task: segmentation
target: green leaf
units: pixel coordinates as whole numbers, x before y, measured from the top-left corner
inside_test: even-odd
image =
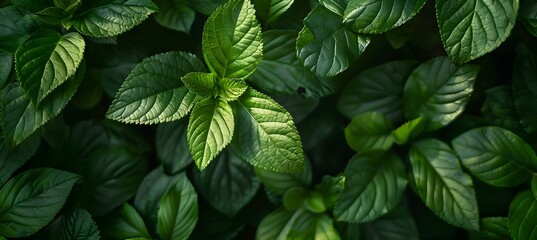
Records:
[[[505,128],[511,131],[518,133],[522,133],[523,129],[522,125],[515,108],[515,99],[512,93],[512,89],[510,85],[503,85],[486,90],[485,93],[486,97],[481,108],[481,112],[485,118],[494,125]]]
[[[524,191],[517,194],[517,195],[510,204],[508,218],[509,230],[514,240],[533,239],[537,238],[537,200],[531,192],[532,191]]]
[[[24,165],[26,161],[34,155],[38,149],[40,144],[40,136],[37,134],[33,134],[19,145],[13,149],[11,149],[5,145],[3,139],[0,138],[0,186],[2,186],[11,176],[15,171]]]
[[[149,0],[104,0],[102,1],[89,1],[80,9],[73,20],[73,25],[80,33],[93,37],[106,37],[115,36],[125,32],[133,28],[143,22],[152,13],[156,12],[158,8],[154,3]]]
[[[170,187],[163,196],[160,203],[160,208],[158,212],[158,232],[160,237],[164,240],[187,239],[194,228],[198,219],[198,211],[197,196],[195,190],[184,174],[183,177],[175,184]]]
[[[187,130],[187,119],[183,119],[178,121],[167,123],[157,125],[156,136],[156,150],[157,156],[163,166],[165,172],[169,174],[175,174],[177,173],[189,165],[192,161],[192,157],[188,149],[188,144],[186,136]]]
[[[391,211],[385,215],[371,222],[362,225],[363,233],[363,239],[369,239],[402,240],[416,240],[420,239],[417,227],[412,216],[402,205],[398,205],[400,206]]]
[[[75,10],[81,5],[82,1],[83,0],[53,0],[55,6],[60,8],[64,10],[69,13]]]
[[[299,33],[296,45],[297,55],[304,67],[322,78],[335,76],[345,70],[364,52],[370,41],[367,37],[358,35],[348,29],[342,24],[342,17],[321,6],[317,6],[304,20],[305,25]]]
[[[210,97],[208,96],[215,97],[216,84],[217,80],[215,75],[213,73],[191,72],[183,76],[181,79],[188,90],[200,96],[205,97]]]
[[[11,0],[11,3],[15,6],[19,8],[21,8],[30,12],[33,13],[37,12],[43,9],[52,5],[54,1],[49,0],[45,0],[36,2],[32,0]]]
[[[196,164],[200,170],[205,169],[214,158],[231,142],[233,135],[235,125],[234,121],[234,117],[231,106],[222,98],[205,98],[196,104],[190,116],[187,132],[187,139],[190,151]]]
[[[2,88],[5,86],[9,79],[11,71],[13,67],[13,55],[8,52],[5,51],[0,49],[0,88]]]
[[[36,23],[35,22],[31,15],[20,9],[13,6],[9,6],[0,8],[0,47],[12,53],[14,53],[19,46],[21,44],[30,36]]]
[[[195,94],[190,92],[181,81],[181,77],[192,71],[204,71],[205,69],[202,62],[193,54],[182,52],[170,52],[159,54],[145,59],[133,69],[118,91],[107,113],[106,117],[117,121],[128,123],[143,124],[153,124],[167,122],[177,120],[187,115],[194,105],[195,99]]]
[[[223,78],[225,79],[220,79],[218,82],[218,96],[222,97],[224,100],[229,101],[233,101],[237,99],[247,90],[248,86],[243,79],[237,79]]]
[[[260,65],[255,72],[251,75],[249,79],[252,84],[262,89],[273,93],[290,94],[295,95],[299,94],[308,97],[316,98],[326,96],[332,94],[336,91],[336,81],[329,79],[322,79],[318,78],[312,73],[304,68],[298,60],[296,53],[296,39],[298,36],[298,32],[287,30],[270,30],[263,33],[263,40],[264,44],[263,49],[263,59]]]
[[[210,15],[220,6],[228,1],[229,0],[187,0],[188,4],[194,9],[199,12],[205,15]]]
[[[537,76],[537,55],[533,53],[528,49],[524,47],[517,48],[517,55],[513,71],[513,78],[512,83],[513,95],[515,98],[515,109],[517,114],[521,121],[520,122],[523,126],[526,132],[532,135],[537,135],[537,108],[534,107],[537,102],[537,82],[534,80]]]
[[[60,240],[100,240],[100,235],[99,237],[100,232],[96,224],[93,220],[90,214],[85,210],[77,208],[69,213],[69,214],[61,218],[60,225]]]
[[[312,172],[311,167],[308,161],[305,161],[305,163],[303,171],[299,173],[281,173],[254,167],[255,173],[266,189],[268,189],[274,193],[278,195],[282,195],[289,189],[293,187],[298,187],[309,188],[312,180]]]
[[[62,21],[68,21],[69,16],[67,15],[66,14],[64,10],[58,7],[48,7],[34,14],[38,17],[39,21],[40,20],[47,24],[52,25],[57,25],[62,23]]]
[[[394,128],[391,122],[381,114],[376,112],[369,112],[360,115],[354,118],[345,129],[345,137],[348,144],[354,151],[361,153],[374,150],[387,150],[393,145],[393,138],[391,134]]]
[[[464,65],[459,67],[455,65],[446,57],[436,57],[422,64],[413,71],[405,85],[403,95],[405,115],[409,118],[416,118],[422,116],[427,120],[426,131],[435,130],[447,125],[453,121],[463,112],[473,90],[475,80],[479,71],[478,65]]]
[[[212,206],[219,211],[230,217],[235,216],[254,196],[259,188],[260,182],[254,173],[251,166],[238,157],[229,147],[219,155],[214,164],[210,165],[202,172],[196,171],[194,175],[194,181],[198,187],[200,193],[208,202]]]
[[[345,186],[335,207],[334,214],[338,221],[358,223],[369,222],[387,213],[395,207],[400,202],[407,184],[406,176],[404,166],[400,158],[396,155],[390,152],[376,152],[355,155],[348,163],[344,173],[345,177]]]
[[[0,190],[0,234],[9,238],[26,237],[35,233],[53,220],[55,216],[63,206],[74,184],[80,177],[75,174],[49,168],[36,168],[24,172],[11,179]]]
[[[124,203],[114,214],[113,216],[106,219],[104,224],[102,224],[103,232],[111,237],[118,239],[141,238],[153,239],[152,238],[148,231],[142,218],[135,209],[129,203]]]
[[[333,12],[343,17],[345,11],[349,2],[349,0],[319,0],[319,4],[323,6]]]
[[[232,147],[238,155],[256,167],[279,172],[285,172],[290,173],[303,171],[304,167],[304,154],[302,148],[302,144],[297,130],[289,113],[277,103],[269,97],[250,88],[233,104],[235,119],[235,125],[240,127],[235,128],[235,132]]]
[[[464,167],[469,170],[472,175],[484,182],[499,187],[511,187],[519,185],[526,181],[531,176],[526,170],[537,172],[537,156],[531,147],[522,139],[510,131],[497,127],[489,127],[476,128],[466,132],[452,140],[452,144],[454,148],[461,160]]]
[[[41,128],[41,134],[43,138],[52,148],[60,150],[64,147],[69,137],[70,128],[61,117],[53,119]]]
[[[259,13],[260,17],[264,20],[266,24],[273,22],[275,22],[279,17],[281,15],[287,11],[291,6],[293,4],[294,0],[254,0],[254,2],[255,6]]]
[[[510,34],[516,22],[519,1],[507,0],[498,0],[494,1],[486,0],[437,0],[435,4],[438,24],[442,41],[447,52],[451,59],[457,64],[461,64],[477,58],[497,48]]]
[[[533,176],[531,180],[531,189],[536,199],[537,199],[537,176]]]
[[[156,3],[160,10],[154,15],[154,17],[158,24],[164,27],[181,32],[189,33],[194,22],[195,18],[195,11],[188,5],[186,0],[155,0]]]
[[[338,110],[348,118],[351,119],[361,114],[374,111],[381,113],[394,123],[398,123],[404,120],[403,109],[403,101],[402,103],[404,83],[413,70],[418,64],[413,61],[393,61],[363,71],[354,77],[343,89],[338,100],[337,105]]]
[[[249,0],[231,0],[215,10],[207,20],[204,27],[202,42],[203,54],[206,62],[210,70],[220,78],[235,78],[244,79],[253,73],[260,63],[263,56],[262,34],[260,26],[255,17],[255,10]]]
[[[470,239],[475,240],[502,240],[511,239],[510,233],[508,227],[508,218],[504,217],[489,217],[481,219],[481,230],[478,232],[470,232]]]
[[[343,191],[346,178],[342,175],[339,175],[336,177],[325,175],[322,179],[321,183],[320,183],[315,186],[315,190],[322,194],[323,198],[325,204],[327,209],[333,209],[337,201],[340,197],[342,191]]]
[[[400,145],[407,143],[409,139],[418,135],[424,130],[425,126],[424,118],[423,117],[419,117],[405,123],[396,129],[391,133],[394,142]]]
[[[407,22],[417,14],[428,0],[364,0],[350,0],[345,10],[343,17],[345,23],[350,25],[354,31],[361,33],[375,34],[382,33],[397,27]]]
[[[37,106],[28,99],[21,86],[17,83],[13,83],[4,88],[0,94],[1,98],[2,108],[0,108],[0,119],[6,144],[11,145],[17,145],[27,138],[47,122],[57,116],[66,105],[75,93],[85,73],[85,65],[81,63],[81,66],[75,75],[69,79],[46,98]]]
[[[256,239],[260,240],[279,239],[316,239],[339,240],[340,236],[334,227],[332,219],[325,214],[318,214],[312,213],[302,208],[297,211],[290,211],[280,208],[265,217],[258,226],[256,234]]]
[[[519,4],[521,4],[519,12],[519,18],[518,18],[522,23],[528,32],[529,32],[535,36],[537,36],[537,2],[527,1],[523,1]]]
[[[472,231],[479,231],[479,213],[472,180],[468,174],[464,173],[457,157],[448,145],[436,139],[425,139],[411,145],[410,154],[410,160],[412,167],[412,174],[418,194],[427,207],[433,211],[438,217],[451,224]]]
[[[15,65],[18,80],[32,102],[36,105],[41,104],[46,97],[75,74],[78,67],[82,60],[85,46],[84,40],[80,34],[73,32],[62,35],[55,31],[46,29],[42,29],[35,32],[18,48],[15,57]]]
[[[292,218],[295,212],[287,210],[282,207],[271,213],[263,218],[263,219],[260,223],[257,228],[256,235],[256,239],[260,240],[286,239],[288,231],[289,231],[286,227]]]

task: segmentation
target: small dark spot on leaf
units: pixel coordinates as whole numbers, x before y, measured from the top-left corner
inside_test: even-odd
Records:
[[[306,93],[306,89],[304,87],[300,87],[297,89],[297,93],[301,95],[304,95]]]

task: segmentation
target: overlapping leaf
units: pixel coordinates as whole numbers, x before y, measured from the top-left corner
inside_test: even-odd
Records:
[[[188,144],[186,136],[188,122],[185,118],[181,120],[168,123],[160,124],[157,126],[156,135],[156,151],[158,158],[162,164],[165,172],[169,174],[176,174],[187,166],[192,162],[192,157],[188,148]]]
[[[14,172],[18,169],[38,150],[40,143],[40,137],[38,134],[34,134],[20,144],[16,148],[12,149],[4,144],[3,139],[0,138],[0,186],[2,186],[11,176]]]
[[[178,31],[182,32],[189,33],[193,23],[195,19],[195,11],[187,4],[186,0],[157,0],[156,3],[159,7],[159,11],[154,15],[155,20],[162,26]]]
[[[353,119],[345,129],[345,137],[348,144],[352,149],[360,153],[375,150],[387,150],[393,145],[393,138],[391,134],[392,130],[394,130],[392,123],[381,114],[376,112],[370,112],[359,115]]]
[[[260,15],[262,19],[264,19],[266,23],[270,23],[276,21],[280,15],[281,15],[287,11],[291,6],[293,4],[294,0],[256,0],[258,1],[254,1],[254,3],[259,12]]]
[[[509,208],[509,212],[508,219],[509,229],[511,236],[514,240],[533,239],[537,238],[537,200],[533,194],[529,191],[525,191],[518,193],[511,203]]]
[[[404,207],[404,205],[398,205],[400,206],[394,209],[387,214],[371,222],[362,225],[363,237],[367,239],[377,239],[400,240],[420,240],[417,227],[412,216]]]
[[[289,189],[293,187],[298,187],[307,188],[310,186],[312,179],[312,172],[311,167],[308,161],[305,161],[305,167],[303,171],[299,173],[281,173],[263,169],[261,168],[254,168],[256,174],[259,179],[263,184],[265,188],[269,190],[275,194],[282,195]]]
[[[77,208],[70,212],[61,219],[60,224],[60,240],[100,240],[100,235],[99,237],[100,232],[97,225],[89,213],[85,210]]]
[[[135,238],[150,239],[151,237],[146,227],[143,219],[133,207],[129,203],[124,203],[115,213],[115,214],[106,219],[104,223],[101,225],[105,234],[111,237],[118,239],[128,239]]]
[[[170,187],[162,197],[160,204],[160,208],[158,212],[158,235],[164,240],[187,239],[193,230],[198,219],[198,210],[197,195],[193,187],[184,174],[183,177],[175,184]]]
[[[537,108],[533,107],[537,102],[537,82],[534,80],[537,76],[537,55],[533,53],[525,47],[520,47],[517,51],[517,55],[513,72],[513,79],[512,83],[513,95],[515,99],[515,110],[525,131],[532,135],[537,135]]]
[[[537,2],[527,1],[521,1],[520,5],[521,3],[519,14],[519,18],[522,23],[526,27],[527,31],[536,36],[537,36]]]

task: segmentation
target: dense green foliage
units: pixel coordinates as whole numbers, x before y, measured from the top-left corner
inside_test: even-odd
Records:
[[[354,239],[537,239],[537,2],[528,0],[322,0],[2,0],[0,10],[0,239],[22,238],[39,239],[316,239],[321,240]]]

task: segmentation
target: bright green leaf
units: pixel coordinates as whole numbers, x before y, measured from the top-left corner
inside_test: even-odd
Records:
[[[187,128],[187,119],[183,119],[181,120],[157,125],[156,136],[156,152],[158,158],[163,165],[164,171],[169,174],[176,174],[187,166],[192,162],[192,157],[189,150],[186,136]]]
[[[35,154],[39,147],[40,143],[40,136],[37,134],[33,134],[14,149],[10,149],[9,147],[5,145],[3,140],[4,139],[0,138],[0,186],[2,186],[11,176],[16,170],[23,166],[25,162]]]
[[[193,23],[195,19],[195,13],[193,9],[187,4],[186,0],[155,0],[156,3],[160,10],[154,15],[155,20],[162,26],[170,29],[182,32],[189,33],[191,29]]]
[[[508,218],[509,230],[514,240],[518,240],[533,239],[537,238],[537,200],[531,192],[532,191],[524,191],[517,194],[517,195],[510,204]]]
[[[516,21],[519,2],[518,0],[436,0],[436,10],[437,20],[443,44],[448,54],[456,64],[460,64],[468,62],[496,49],[502,42],[506,40],[514,26]]]
[[[343,17],[345,10],[346,9],[349,2],[349,0],[319,0],[319,4],[323,6],[333,12]]]
[[[267,240],[282,239],[286,239],[289,230],[285,230],[288,223],[292,218],[295,212],[287,210],[283,208],[280,208],[275,211],[264,217],[260,223],[257,228],[256,235],[256,240]]]
[[[145,20],[152,13],[158,10],[158,8],[154,3],[149,0],[108,0],[104,1],[89,1],[87,5],[83,6],[84,9],[78,12],[73,20],[73,26],[82,34],[94,37],[106,37],[115,36],[125,32],[135,27]]]
[[[455,150],[459,156],[464,167],[469,170],[472,175],[484,182],[499,187],[511,187],[519,185],[527,180],[530,175],[526,170],[537,172],[537,156],[531,147],[522,139],[510,131],[497,127],[484,127],[470,130],[453,139],[452,144]]]
[[[210,70],[220,78],[235,78],[244,79],[253,73],[260,63],[263,55],[262,34],[260,26],[255,17],[255,10],[249,0],[231,0],[215,10],[207,20],[204,27],[202,42],[203,53],[205,60],[208,65]]]
[[[243,79],[239,79],[223,78],[218,81],[218,95],[227,101],[233,101],[237,99],[247,90],[248,86],[246,83]]]
[[[405,115],[410,118],[424,117],[427,122],[426,130],[435,130],[447,125],[453,121],[463,112],[473,90],[475,80],[480,68],[476,65],[464,65],[459,67],[454,64],[446,57],[436,57],[422,64],[413,71],[405,85],[403,96]]]
[[[387,150],[393,145],[393,138],[391,134],[394,128],[391,122],[381,114],[376,112],[370,112],[359,115],[353,119],[345,129],[345,137],[348,144],[354,151],[361,153],[374,150]]]
[[[264,19],[267,24],[273,22],[275,22],[279,17],[281,15],[287,11],[291,6],[293,4],[294,0],[254,0],[254,2],[256,9],[258,9],[259,14],[262,19]]]
[[[369,239],[402,240],[416,240],[420,239],[417,227],[415,223],[412,215],[407,211],[403,205],[399,205],[399,206],[391,211],[385,215],[371,222],[362,225],[363,233],[363,239]]]
[[[235,125],[234,121],[234,117],[231,106],[227,102],[221,98],[205,98],[196,104],[190,116],[187,131],[187,139],[190,151],[196,164],[200,170],[205,169],[209,164],[232,140]]]
[[[517,55],[513,71],[513,78],[512,83],[513,95],[515,99],[515,110],[525,131],[533,135],[537,135],[537,108],[534,107],[537,102],[537,83],[534,78],[537,78],[537,55],[535,54],[525,47],[521,47],[517,49]]]
[[[507,240],[511,239],[510,233],[508,227],[508,218],[502,217],[489,217],[481,219],[481,230],[478,232],[470,232],[470,239],[475,240]]]
[[[61,218],[60,225],[60,240],[100,240],[100,235],[99,237],[100,232],[95,222],[90,214],[85,210],[77,208],[68,214]]]
[[[297,130],[289,113],[277,103],[269,97],[250,88],[237,100],[233,106],[236,123],[234,138],[232,144],[233,148],[238,155],[256,167],[279,172],[286,172],[290,173],[303,171],[304,167],[304,154],[302,148],[302,144]]]
[[[472,180],[468,174],[464,173],[457,157],[454,152],[447,144],[435,139],[426,139],[412,144],[410,151],[410,160],[412,167],[412,174],[418,194],[427,207],[433,211],[438,217],[451,224],[471,231],[475,231],[479,230],[479,216],[476,198]]]
[[[310,186],[312,179],[312,172],[311,167],[308,161],[305,161],[305,167],[302,172],[298,173],[281,173],[263,169],[261,168],[254,168],[255,173],[261,182],[263,183],[264,187],[268,189],[274,193],[279,195],[283,195],[287,190],[293,187],[298,187],[307,188]]]
[[[422,116],[417,118],[409,121],[405,123],[396,129],[391,133],[393,138],[394,142],[400,145],[407,143],[409,139],[416,136],[422,132],[424,130],[425,126],[425,122]]]
[[[161,198],[160,207],[158,214],[158,233],[162,240],[179,240],[188,238],[195,226],[198,219],[198,210],[197,195],[193,187],[184,174],[183,177],[175,184],[171,186]]]
[[[299,33],[296,44],[297,54],[304,67],[322,78],[335,76],[348,68],[365,50],[369,43],[369,38],[358,35],[348,29],[342,24],[342,17],[321,6],[317,6],[304,20],[305,27]]]
[[[288,210],[293,211],[295,211],[299,209],[304,205],[304,201],[308,198],[308,192],[302,187],[296,186],[288,189],[287,190],[282,197],[282,203],[284,207]]]
[[[521,1],[520,5],[521,3],[519,14],[519,19],[525,27],[527,31],[536,36],[537,36],[537,2],[529,1]]]
[[[105,223],[101,225],[104,233],[114,238],[119,239],[137,238],[142,237],[146,238],[151,239],[151,236],[148,231],[142,218],[138,213],[134,207],[127,203],[124,203],[115,213],[113,216],[109,217],[105,220]]]
[[[107,113],[107,118],[127,123],[146,124],[153,124],[167,122],[177,120],[189,113],[195,102],[195,94],[190,92],[181,81],[181,77],[192,71],[204,71],[205,68],[202,63],[195,55],[183,52],[170,52],[159,54],[145,59],[133,69],[118,91]]]
[[[257,229],[256,236],[256,240],[289,239],[316,239],[339,240],[340,236],[334,227],[332,219],[325,214],[318,214],[312,213],[302,208],[296,211],[289,211],[281,208],[264,217]]]
[[[183,76],[181,79],[188,90],[200,96],[205,97],[214,97],[216,88],[216,84],[217,80],[213,73],[191,72]]]
[[[371,34],[382,33],[397,27],[408,21],[418,13],[428,0],[350,0],[347,6],[343,17],[345,23],[350,25],[354,31],[361,33],[366,33]]]
[[[80,34],[73,32],[62,35],[52,30],[44,29],[35,32],[18,48],[15,57],[15,65],[18,80],[30,99],[35,105],[39,105],[46,97],[75,74],[78,67],[82,60],[85,46],[84,40]]]
[[[74,184],[80,178],[75,174],[49,168],[36,168],[24,172],[16,176],[6,183],[0,190],[0,234],[10,238],[25,237],[35,233],[53,220],[55,216],[63,206]]]
[[[349,162],[345,170],[345,186],[338,201],[336,203],[334,214],[337,220],[341,221],[357,223],[369,222],[387,213],[399,204],[403,195],[407,182],[404,166],[400,158],[396,155],[390,152],[373,152],[365,154],[356,154]]]

